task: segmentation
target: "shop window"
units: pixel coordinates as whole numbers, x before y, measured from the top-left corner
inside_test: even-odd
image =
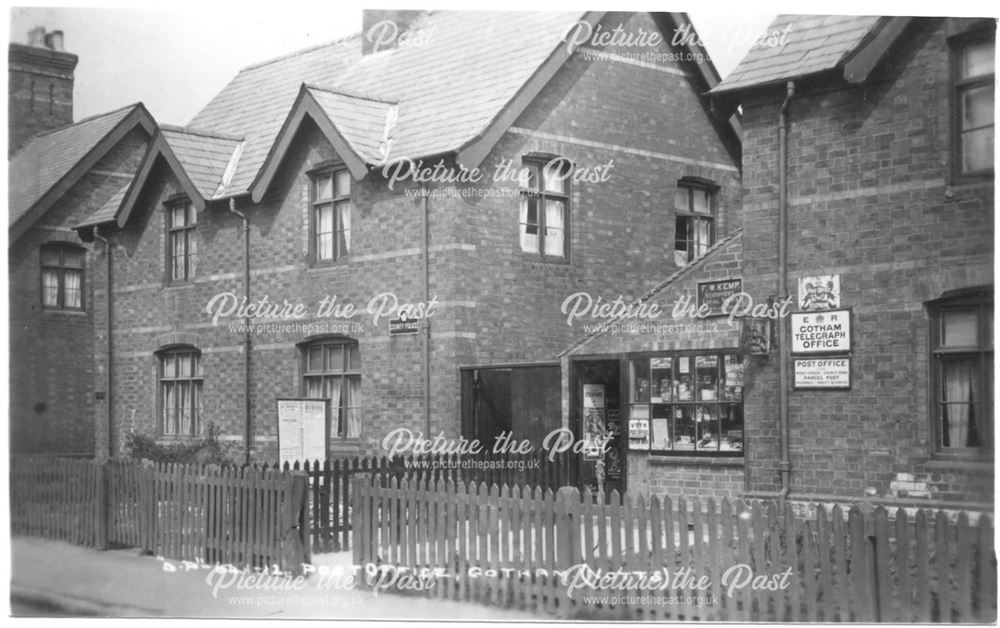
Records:
[[[675,194],[674,208],[675,212],[675,245],[674,258],[677,266],[682,267],[702,257],[713,243],[715,235],[716,187],[707,183],[686,181],[682,179],[678,184]]]
[[[46,244],[40,250],[41,268],[41,286],[42,306],[47,309],[83,310],[83,287],[85,251],[81,248],[67,244]]]
[[[344,439],[354,439],[360,437],[361,427],[361,409],[362,405],[360,352],[357,342],[345,339],[329,339],[312,342],[302,346],[304,364],[303,371],[303,388],[305,397],[330,400],[332,425],[331,430],[336,437]]]
[[[570,163],[561,158],[545,159],[524,158],[520,185],[520,212],[519,223],[520,247],[522,251],[538,255],[544,258],[564,259],[568,257],[569,209],[569,183]]]
[[[195,208],[191,201],[183,201],[168,205],[167,209],[168,243],[168,261],[169,275],[171,282],[186,282],[192,280],[196,275],[198,256],[198,244],[196,235],[197,218]]]
[[[943,298],[932,303],[930,308],[931,322],[933,407],[932,418],[935,448],[938,454],[993,457],[993,316],[992,291],[979,291]]]
[[[953,151],[954,174],[958,177],[992,176],[994,168],[995,34],[992,30],[988,35],[982,34],[962,38],[952,44],[952,71],[954,96]]]
[[[180,347],[159,352],[159,400],[160,434],[167,436],[196,436],[202,434],[202,398],[203,376],[200,362],[201,352],[192,347]]]
[[[647,419],[650,430],[650,450],[656,454],[712,456],[742,456],[744,443],[743,404],[743,364],[740,356],[735,353],[706,352],[698,353],[664,354],[630,359],[629,419]]]
[[[311,224],[313,259],[318,262],[335,261],[349,256],[351,244],[351,175],[346,169],[332,170],[328,169],[311,175],[310,193],[311,207]]]

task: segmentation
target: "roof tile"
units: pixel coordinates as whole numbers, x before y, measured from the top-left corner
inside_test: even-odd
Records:
[[[878,25],[881,18],[876,16],[779,15],[769,27],[769,32],[789,30],[783,46],[775,47],[759,44],[751,49],[737,67],[718,85],[713,89],[712,93],[731,92],[755,86],[797,78],[837,68],[846,58]]]
[[[71,125],[36,136],[10,159],[9,166],[9,226],[13,225],[110,132],[127,116],[140,105],[130,105],[121,109],[85,119]]]

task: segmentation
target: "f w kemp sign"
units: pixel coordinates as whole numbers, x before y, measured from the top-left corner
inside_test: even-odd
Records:
[[[846,353],[851,352],[851,310],[846,309],[818,312],[803,312],[791,314],[791,331],[792,335],[791,352],[795,354]]]

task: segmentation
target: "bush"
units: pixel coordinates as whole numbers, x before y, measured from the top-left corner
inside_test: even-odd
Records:
[[[209,424],[206,436],[197,440],[172,443],[160,443],[153,437],[133,432],[127,435],[125,445],[129,456],[135,459],[146,459],[158,463],[172,463],[205,465],[209,464],[228,465],[233,463],[223,452],[218,439],[219,432],[214,425]]]

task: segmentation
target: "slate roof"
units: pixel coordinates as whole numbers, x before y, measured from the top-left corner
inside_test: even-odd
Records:
[[[246,192],[265,159],[303,83],[314,85],[313,96],[341,120],[360,131],[386,125],[381,114],[386,103],[399,102],[391,156],[417,158],[455,151],[478,136],[560,44],[565,34],[586,14],[582,13],[504,12],[434,12],[412,27],[428,34],[419,41],[425,45],[409,45],[362,56],[359,34],[244,69],[189,123],[193,127],[246,138],[242,155],[231,182],[222,195]],[[354,147],[360,155],[371,154],[373,137]],[[356,99],[345,94],[365,95]],[[348,137],[353,131],[341,129]]]
[[[73,226],[74,229],[94,226],[113,221],[114,220],[128,190],[131,184],[126,184],[117,192],[100,208],[88,217],[85,221]]]
[[[872,16],[779,15],[769,27],[769,33],[788,29],[784,46],[770,47],[763,43],[755,45],[733,71],[710,92],[714,94],[729,92],[803,77],[838,68],[863,41],[876,32],[884,18]]]
[[[203,198],[212,200],[224,187],[224,180],[229,163],[240,156],[242,138],[182,127],[161,124],[160,129],[165,140]]]
[[[313,86],[307,86],[309,92],[334,124],[361,157],[371,164],[381,160],[390,142],[382,142],[383,137],[389,141],[395,134],[394,128],[398,115],[398,103]]]
[[[11,227],[38,201],[54,186],[109,133],[127,116],[142,105],[134,104],[117,110],[85,119],[71,125],[41,134],[35,137],[12,157],[9,163],[9,184],[8,223]]]

